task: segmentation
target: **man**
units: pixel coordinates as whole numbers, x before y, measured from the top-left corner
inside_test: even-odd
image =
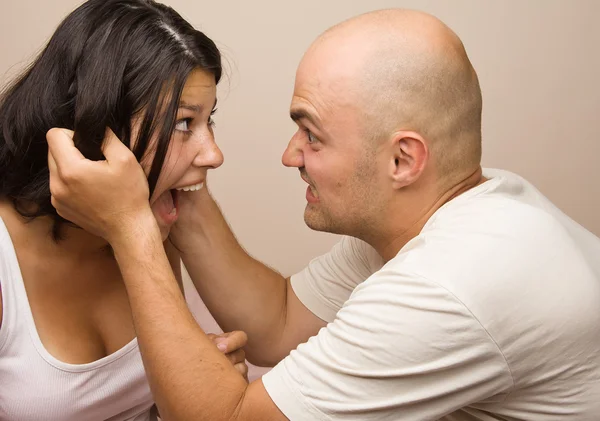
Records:
[[[225,330],[245,330],[250,338],[246,350],[250,362],[278,365],[262,379],[247,386],[213,347],[189,314],[174,281],[148,206],[148,193],[140,167],[126,148],[112,135],[105,142],[106,163],[85,161],[63,130],[48,133],[53,201],[62,216],[107,239],[112,245],[127,285],[142,353],[159,408],[166,420],[592,420],[600,413],[600,240],[565,216],[527,182],[513,173],[481,170],[481,96],[477,77],[457,36],[439,20],[417,11],[385,10],[356,17],[327,31],[307,51],[298,69],[290,114],[299,126],[283,156],[284,165],[298,168],[307,183],[305,221],[311,228],[346,235],[328,254],[312,261],[304,271],[287,280],[247,255],[240,247],[206,189],[179,196],[179,219],[172,237],[205,303]]]

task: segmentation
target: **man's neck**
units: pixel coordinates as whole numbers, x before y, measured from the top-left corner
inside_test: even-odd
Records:
[[[376,234],[368,238],[362,238],[368,243],[373,246],[386,262],[392,259],[407,243],[418,235],[432,215],[445,204],[469,190],[488,180],[483,177],[481,167],[457,183],[453,183],[450,187],[442,189],[441,193],[436,188],[429,191],[419,187],[404,195],[401,205],[390,210],[385,217],[384,228],[380,230],[375,230]]]

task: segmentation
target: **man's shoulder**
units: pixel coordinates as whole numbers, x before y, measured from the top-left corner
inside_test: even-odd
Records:
[[[562,332],[576,327],[565,322],[559,328],[556,324],[557,317],[562,320],[573,320],[579,323],[596,316],[590,312],[583,314],[580,307],[569,303],[587,303],[582,307],[597,308],[600,303],[595,286],[599,280],[600,265],[589,256],[600,256],[600,240],[594,240],[572,221],[542,206],[494,195],[487,197],[473,198],[449,210],[403,248],[384,268],[388,274],[397,275],[398,282],[403,282],[406,273],[434,284],[451,299],[459,300],[495,340],[503,351],[509,349],[522,357],[526,349],[537,349],[535,344],[544,340],[543,335],[551,332],[562,340]],[[515,348],[510,345],[517,337],[524,346]]]
[[[426,244],[446,242],[447,246],[460,253],[459,246],[465,243],[483,243],[496,245],[526,245],[523,239],[552,235],[560,235],[573,228],[574,223],[531,184],[518,175],[506,171],[496,170],[488,170],[488,180],[445,204],[427,222],[420,235],[427,240]]]
[[[345,261],[349,264],[354,264],[359,265],[364,268],[369,272],[372,273],[380,269],[384,263],[383,259],[373,247],[364,241],[352,236],[342,236],[339,242],[330,250],[329,254],[338,261]]]

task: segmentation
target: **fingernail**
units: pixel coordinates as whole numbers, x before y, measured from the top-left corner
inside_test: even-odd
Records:
[[[217,343],[217,347],[220,351],[224,352],[227,348],[227,347],[226,343],[219,343],[218,345]]]

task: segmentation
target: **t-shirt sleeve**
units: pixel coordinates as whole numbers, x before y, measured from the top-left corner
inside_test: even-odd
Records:
[[[335,321],[306,343],[300,346],[262,378],[265,388],[279,409],[292,421],[309,420],[395,420],[436,420],[474,402],[502,400],[513,386],[512,376],[504,358],[493,339],[461,301],[435,282],[384,268],[357,287],[355,291],[339,312]]]
[[[355,287],[384,265],[382,259],[373,248],[364,242],[352,237],[343,237],[340,241],[326,254],[312,260],[305,269],[291,277],[291,284],[295,294],[306,307],[317,316],[327,322],[331,322],[335,319],[335,315],[350,296]]]

